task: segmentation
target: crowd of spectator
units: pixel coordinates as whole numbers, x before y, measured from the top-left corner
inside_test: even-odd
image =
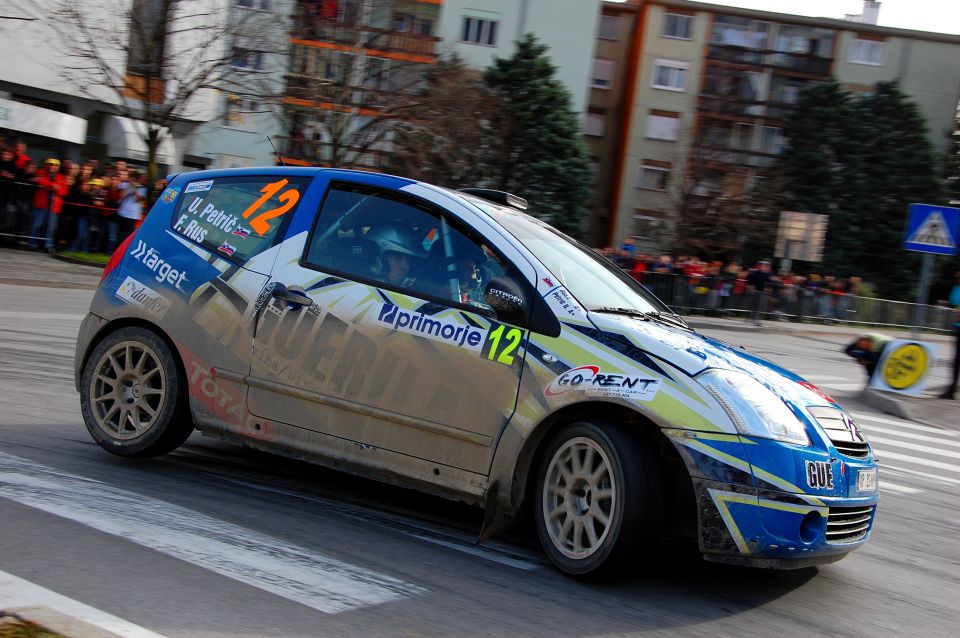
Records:
[[[620,248],[607,248],[599,250],[633,278],[642,283],[670,305],[708,314],[740,314],[757,324],[764,314],[784,320],[789,316],[797,317],[814,316],[829,320],[847,320],[851,297],[863,295],[863,282],[859,276],[845,278],[814,273],[803,275],[792,272],[774,273],[768,260],[745,266],[735,262],[703,261],[697,256],[682,255],[675,258],[670,255],[654,256],[637,252],[633,240],[629,237]]]
[[[118,243],[135,229],[143,217],[147,202],[145,175],[121,160],[103,164],[94,158],[80,163],[55,157],[46,157],[39,166],[28,154],[26,144],[18,140],[11,144],[0,139],[0,231],[4,237],[18,238],[32,248],[53,252],[63,249],[84,252],[112,253]],[[153,191],[160,192],[164,184],[157,183]]]

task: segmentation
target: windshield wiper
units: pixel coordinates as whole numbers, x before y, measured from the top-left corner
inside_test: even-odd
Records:
[[[600,312],[614,314],[621,314],[637,318],[661,323],[673,327],[679,327],[684,329],[691,330],[690,326],[678,315],[672,314],[668,314],[657,311],[643,311],[631,308],[609,307],[601,307],[599,308],[589,309],[594,312]]]

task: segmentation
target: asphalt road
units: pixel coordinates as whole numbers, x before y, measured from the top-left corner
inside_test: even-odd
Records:
[[[158,460],[132,462],[109,456],[94,444],[83,427],[72,379],[73,341],[91,291],[0,285],[0,563],[0,609],[47,604],[127,636],[545,636],[565,637],[629,635],[736,636],[955,636],[960,621],[960,427],[942,430],[885,416],[855,401],[862,373],[838,351],[845,338],[827,334],[808,337],[726,332],[715,335],[804,374],[851,408],[874,443],[882,464],[880,513],[871,543],[835,565],[789,572],[756,571],[706,563],[682,546],[626,580],[599,585],[572,581],[550,567],[525,528],[479,547],[472,544],[481,516],[476,510],[193,436],[179,451]]]

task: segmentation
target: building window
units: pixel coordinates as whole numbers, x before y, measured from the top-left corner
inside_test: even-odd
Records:
[[[461,41],[470,43],[488,45],[492,46],[496,45],[496,39],[498,22],[496,21],[470,17],[464,17],[462,35]]]
[[[671,165],[667,162],[662,162],[654,160],[644,160],[641,166],[637,184],[637,188],[661,191],[665,191],[668,185]]]
[[[269,11],[271,7],[271,0],[236,0],[236,5],[243,8],[257,9],[264,11]]]
[[[686,84],[686,75],[690,65],[688,63],[662,59],[656,59],[654,65],[654,70],[652,87],[655,88],[678,91],[684,91]]]
[[[850,59],[851,63],[881,66],[884,64],[884,42],[880,41],[860,39],[854,39],[852,45]]]
[[[649,241],[657,241],[660,230],[660,226],[662,221],[666,215],[660,211],[640,209],[634,209],[633,219],[634,221],[634,227],[633,236],[638,239]]]
[[[606,110],[591,107],[585,117],[584,124],[584,134],[590,136],[603,136],[605,129]]]
[[[617,40],[619,37],[619,17],[610,15],[601,15],[600,20],[598,34],[598,38],[609,40]]]
[[[668,141],[676,141],[678,137],[680,118],[680,114],[663,111],[651,111],[647,118],[646,137],[652,139]]]
[[[751,148],[753,132],[753,126],[751,123],[735,122],[732,128],[730,142],[730,148],[737,150],[748,150]]]
[[[257,126],[252,116],[259,111],[260,107],[259,103],[256,99],[232,94],[228,94],[226,98],[223,117],[223,122],[224,126],[246,130],[254,130]]]
[[[615,63],[614,60],[594,59],[593,66],[593,73],[590,87],[605,89],[611,88],[613,80]]]
[[[663,27],[661,33],[663,37],[684,39],[687,40],[691,39],[693,18],[692,16],[667,13],[664,16]]]
[[[265,65],[265,53],[261,51],[257,51],[240,47],[234,47],[232,53],[231,60],[231,64],[235,69],[255,70],[259,71],[264,69]]]
[[[763,152],[769,154],[778,155],[782,152],[784,144],[784,137],[782,133],[782,129],[778,127],[763,126],[761,130],[761,147]]]

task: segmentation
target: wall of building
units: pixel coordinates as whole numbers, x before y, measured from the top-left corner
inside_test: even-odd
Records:
[[[668,9],[661,5],[649,4],[643,21],[642,46],[638,61],[635,93],[630,108],[629,127],[625,134],[619,191],[611,234],[616,241],[637,232],[635,216],[656,217],[652,213],[663,213],[662,221],[657,224],[652,244],[669,235],[671,214],[677,205],[686,167],[686,160],[695,124],[697,99],[701,84],[704,65],[703,52],[709,37],[711,17],[709,12],[693,12],[690,39],[668,38],[662,35]],[[652,111],[679,113],[676,141],[664,141],[648,137],[647,123]],[[680,91],[654,87],[657,61],[671,61],[688,65],[685,71],[684,89]],[[670,164],[669,178],[664,191],[637,187],[644,161]]]
[[[929,139],[940,156],[949,149],[950,135],[955,128],[956,106],[960,96],[960,37],[957,43],[943,42],[904,37],[886,37],[883,41],[883,64],[865,64],[851,61],[854,43],[858,38],[858,32],[846,31],[841,34],[835,64],[835,74],[840,82],[853,89],[864,90],[880,81],[898,81],[901,89],[916,103],[927,122]]]
[[[514,42],[527,33],[533,32],[549,49],[548,53],[557,69],[558,76],[572,94],[572,108],[579,113],[586,112],[588,84],[591,71],[596,30],[602,0],[443,0],[438,34],[443,40],[439,53],[456,52],[468,65],[478,68],[490,66],[496,57],[510,57],[514,52]],[[464,42],[463,35],[465,17],[498,22],[496,39],[493,44]]]

